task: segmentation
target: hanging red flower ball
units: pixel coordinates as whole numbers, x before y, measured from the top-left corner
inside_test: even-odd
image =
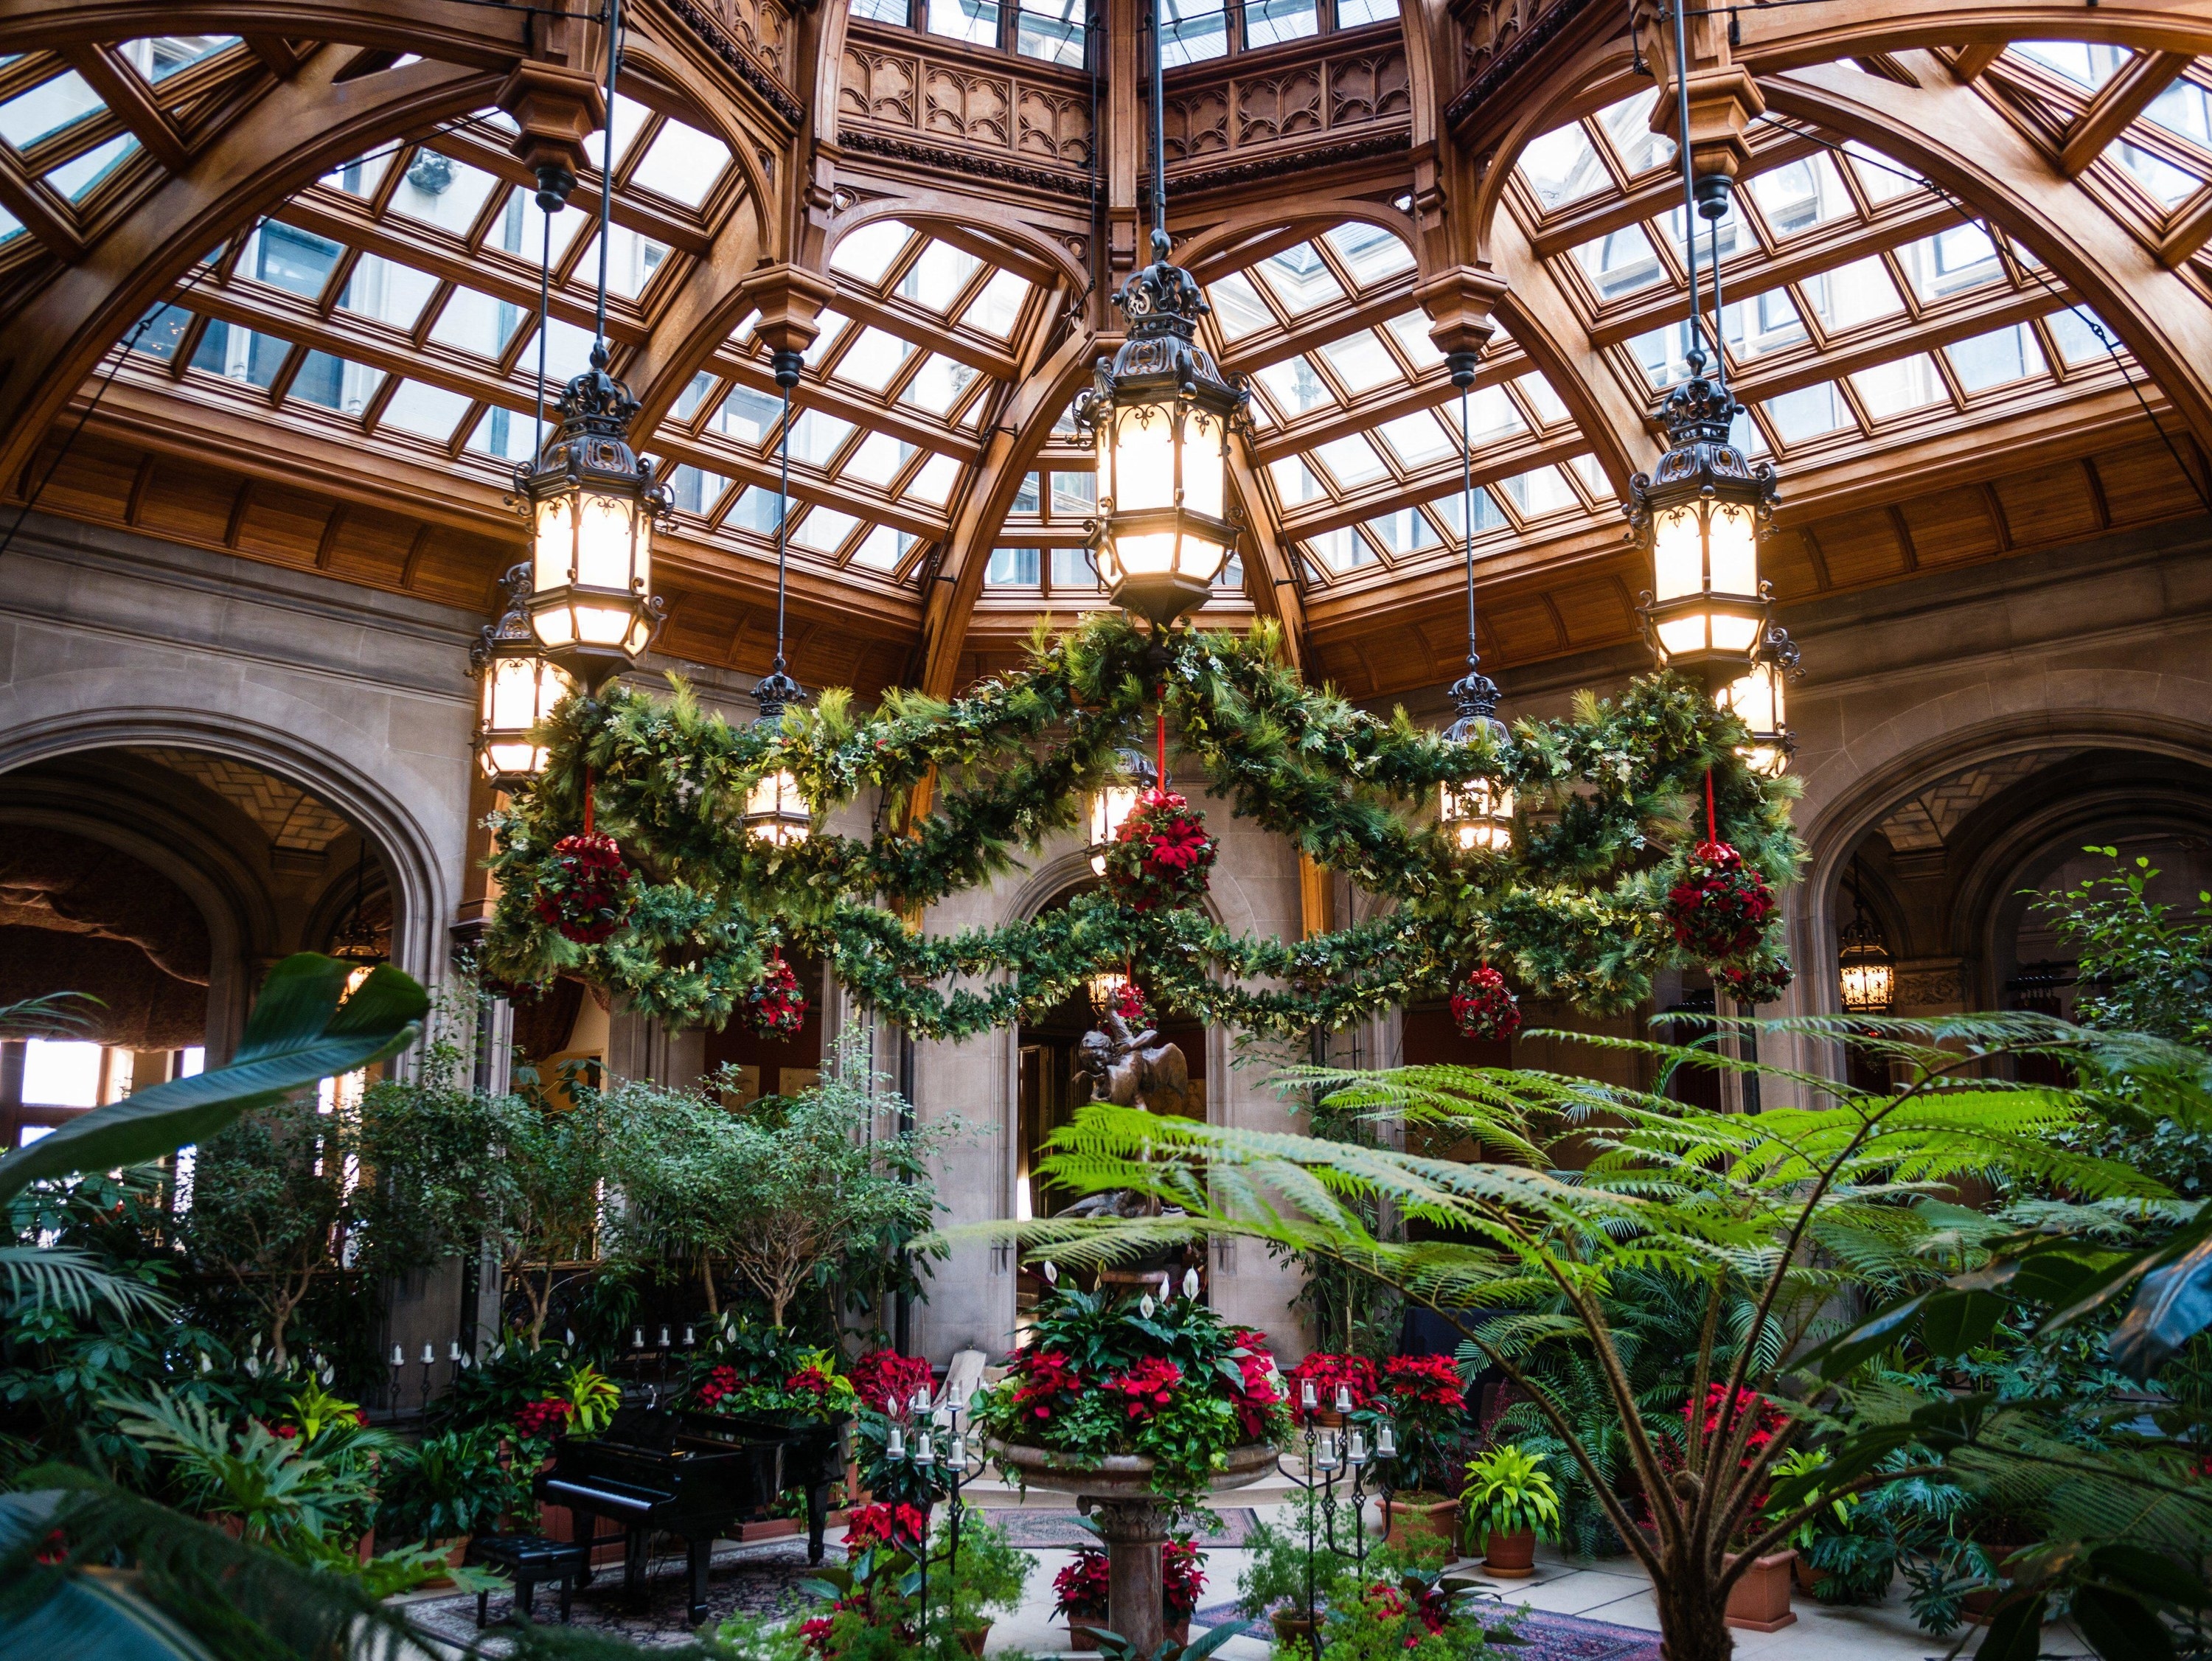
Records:
[[[1493,1041],[1509,1039],[1522,1024],[1516,1000],[1499,972],[1486,965],[1474,969],[1450,1000],[1450,1013],[1462,1033],[1473,1040]]]
[[[588,945],[600,943],[614,933],[628,914],[630,874],[612,837],[587,832],[562,838],[553,847],[550,871],[540,876],[535,907],[540,920],[574,943]]]
[[[1669,891],[1665,912],[1678,943],[1699,960],[1723,964],[1747,957],[1758,946],[1765,924],[1775,910],[1775,901],[1761,874],[1746,864],[1732,846],[1714,840],[1698,843],[1686,863],[1682,877]]]
[[[1218,842],[1206,834],[1202,820],[1181,794],[1154,789],[1146,792],[1124,820],[1105,854],[1107,880],[1119,898],[1138,911],[1176,907],[1200,899],[1206,893],[1209,872],[1217,855]]]
[[[1786,959],[1778,957],[1771,960],[1755,960],[1747,964],[1723,966],[1713,971],[1716,984],[1728,991],[1739,1003],[1755,1005],[1777,1001],[1795,979],[1792,967]]]
[[[808,1006],[792,967],[778,955],[767,964],[763,976],[746,994],[746,1015],[754,1031],[763,1037],[792,1037],[801,1030]]]
[[[1133,981],[1123,979],[1121,984],[1113,1005],[1113,1012],[1134,1030],[1150,1024],[1151,1017],[1141,994]]]

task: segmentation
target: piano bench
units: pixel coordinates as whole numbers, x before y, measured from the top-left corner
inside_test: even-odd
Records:
[[[539,1583],[550,1581],[558,1585],[561,1622],[569,1622],[573,1588],[586,1568],[591,1547],[584,1543],[562,1542],[536,1535],[477,1536],[471,1541],[465,1557],[469,1563],[490,1565],[508,1570],[514,1581],[514,1608],[520,1620],[531,1621],[535,1589]],[[477,1627],[485,1626],[489,1593],[477,1593]]]

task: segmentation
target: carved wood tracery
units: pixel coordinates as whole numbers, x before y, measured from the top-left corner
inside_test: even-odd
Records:
[[[1164,117],[1170,174],[1197,171],[1212,158],[1233,155],[1242,162],[1247,152],[1342,142],[1347,136],[1383,124],[1403,124],[1410,113],[1408,73],[1402,45],[1368,44],[1364,50],[1327,55],[1170,94]]]
[[[881,149],[893,139],[917,137],[976,161],[988,156],[1066,173],[1072,181],[1091,168],[1091,117],[1087,94],[1018,72],[999,72],[969,62],[855,38],[848,40],[842,55],[839,86],[841,134],[855,149]]]

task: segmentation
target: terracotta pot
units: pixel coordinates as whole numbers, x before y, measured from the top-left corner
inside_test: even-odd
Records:
[[[1099,1647],[1097,1634],[1104,1628],[1103,1620],[1092,1620],[1070,1616],[1068,1622],[1071,1637],[1071,1649],[1077,1652],[1096,1652]]]
[[[801,1531],[800,1519],[791,1518],[771,1518],[757,1521],[743,1522],[738,1525],[734,1537],[743,1543],[795,1535]]]
[[[1774,1632],[1795,1622],[1797,1617],[1791,1608],[1793,1551],[1786,1550],[1757,1557],[1730,1589],[1725,1609],[1725,1622],[1729,1628],[1765,1632]]]
[[[1492,1529],[1486,1533],[1483,1564],[1486,1572],[1497,1578],[1528,1578],[1533,1576],[1535,1536],[1533,1529],[1506,1533]]]
[[[1187,1646],[1189,1640],[1189,1617],[1186,1616],[1176,1621],[1164,1624],[1164,1634],[1179,1648]]]
[[[445,1561],[448,1567],[459,1567],[464,1563],[471,1536],[463,1535],[429,1542],[434,1549],[445,1548]],[[449,1575],[436,1578],[422,1583],[425,1590],[453,1585],[453,1582]]]
[[[963,1626],[957,1629],[957,1640],[962,1649],[972,1657],[981,1658],[984,1652],[986,1642],[993,1623],[986,1622],[976,1626]]]
[[[1289,1609],[1279,1609],[1270,1613],[1270,1619],[1279,1642],[1287,1645],[1298,1644],[1310,1646],[1316,1623],[1311,1616],[1297,1614]]]
[[[1809,1559],[1802,1553],[1793,1557],[1792,1575],[1796,1591],[1809,1597],[1816,1597],[1818,1583],[1823,1578],[1822,1572],[1814,1567]]]
[[[1419,1538],[1439,1538],[1455,1546],[1461,1502],[1448,1497],[1417,1493],[1407,1498],[1393,1498],[1385,1504],[1385,1514],[1389,1520],[1385,1540],[1391,1548],[1405,1549]]]

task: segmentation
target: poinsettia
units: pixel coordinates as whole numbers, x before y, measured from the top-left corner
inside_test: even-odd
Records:
[[[1173,1362],[1164,1358],[1150,1357],[1139,1361],[1125,1373],[1109,1378],[1106,1387],[1124,1397],[1127,1416],[1133,1420],[1149,1418],[1172,1403],[1175,1391],[1182,1381],[1182,1370]]]
[[[894,1415],[903,1411],[918,1389],[933,1388],[933,1373],[925,1358],[906,1356],[887,1348],[864,1353],[849,1368],[848,1376],[859,1399],[880,1411]]]
[[[909,1550],[921,1541],[927,1528],[927,1519],[921,1509],[910,1504],[878,1503],[854,1508],[848,1515],[846,1543],[848,1552],[855,1546],[885,1545]]]
[[[517,1435],[526,1440],[546,1439],[565,1431],[574,1411],[574,1403],[563,1398],[548,1397],[525,1403],[516,1411],[514,1422]]]
[[[1738,852],[1728,843],[1709,840],[1698,844],[1685,865],[1683,877],[1668,890],[1667,916],[1678,943],[1704,961],[1723,963],[1743,958],[1758,946],[1766,922],[1775,911],[1775,900],[1760,872],[1745,864]]]
[[[1336,1411],[1337,1391],[1340,1385],[1348,1391],[1351,1406],[1356,1409],[1364,1406],[1376,1391],[1376,1377],[1373,1363],[1363,1356],[1320,1351],[1304,1357],[1288,1374],[1295,1402],[1304,1403],[1304,1386],[1311,1383],[1320,1411]]]

